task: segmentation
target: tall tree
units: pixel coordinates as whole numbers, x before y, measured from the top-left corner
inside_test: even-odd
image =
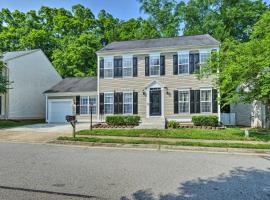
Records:
[[[214,56],[212,60],[204,70],[209,71],[215,69],[219,69],[219,74],[217,77],[216,82],[220,88],[221,94],[226,94],[223,100],[226,104],[233,102],[237,103],[242,102],[250,103],[254,101],[260,101],[268,107],[268,120],[270,116],[270,38],[270,11],[267,11],[254,26],[251,35],[250,40],[246,42],[233,41],[229,40],[224,42],[221,47],[220,52]],[[268,127],[270,126],[269,121],[268,123]]]
[[[184,35],[188,35],[201,34],[209,33],[217,39],[223,42],[225,39],[232,38],[241,41],[247,41],[250,35],[252,26],[256,23],[261,15],[266,11],[268,6],[261,0],[212,0],[208,1],[202,0],[191,0],[186,3],[183,1],[179,3],[179,11],[182,19],[184,23],[184,27],[183,29]]]
[[[152,24],[154,24],[154,25],[161,34],[161,36],[166,37],[171,37],[176,36],[179,34],[180,24],[181,20],[179,11],[180,5],[181,7],[183,3],[177,4],[175,0],[138,0],[141,4],[141,11],[142,11],[149,15],[149,19]]]
[[[7,74],[6,71],[7,70],[6,66],[3,61],[3,55],[0,51],[0,94],[6,93],[8,91],[10,84],[10,83],[7,76],[5,75]]]

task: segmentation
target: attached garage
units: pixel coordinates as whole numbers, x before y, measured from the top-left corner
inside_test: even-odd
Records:
[[[66,122],[66,115],[72,115],[73,113],[73,100],[71,99],[52,99],[48,101],[48,123],[61,123]]]
[[[66,115],[75,115],[78,122],[90,122],[90,105],[91,105],[93,117],[91,118],[95,121],[97,121],[97,77],[78,77],[76,78],[68,78],[64,79],[50,89],[45,92],[46,100],[46,122],[51,123],[66,123]]]

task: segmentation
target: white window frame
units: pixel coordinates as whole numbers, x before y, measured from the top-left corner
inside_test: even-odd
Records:
[[[123,55],[122,58],[122,64],[123,70],[122,68],[123,72],[122,70],[123,77],[127,78],[128,77],[133,77],[133,55]],[[126,69],[131,69],[131,75],[128,76],[124,75],[124,70]],[[126,66],[125,64],[125,60],[130,60],[131,66]]]
[[[190,89],[179,89],[178,92],[178,113],[181,114],[190,114]],[[180,101],[180,92],[188,92],[188,101]],[[180,103],[188,103],[188,112],[180,112]]]
[[[84,116],[85,115],[90,115],[90,98],[95,98],[96,100],[95,106],[96,108],[96,112],[97,112],[97,97],[95,96],[80,96],[80,115]],[[87,113],[81,113],[82,107],[87,107]],[[82,104],[83,101],[82,100],[83,98],[87,99],[87,104]],[[96,113],[92,113],[95,115]]]
[[[149,76],[154,77],[160,76],[160,53],[156,54],[150,54],[149,59]],[[152,75],[151,72],[151,68],[153,68],[154,67],[158,67],[159,68],[158,73],[159,74],[156,74]],[[153,59],[157,59],[158,57],[159,63],[158,65],[152,65],[151,59],[152,60]]]
[[[114,113],[114,92],[105,92],[104,95],[104,114],[107,115],[113,115]],[[105,100],[105,96],[108,94],[112,94],[113,99],[112,103],[106,103]],[[106,106],[105,105],[107,104],[112,104],[112,113],[106,113]]]
[[[189,75],[190,73],[190,68],[189,70],[190,66],[190,65],[189,61],[190,63],[189,56],[189,51],[181,51],[179,52],[178,53],[178,67],[177,65],[178,69],[178,74],[181,75]],[[181,65],[188,65],[188,72],[186,73],[180,73],[180,68],[179,70],[180,66]],[[184,55],[187,56],[187,62],[185,63],[180,63],[180,57]]]
[[[212,88],[202,88],[204,89],[200,89],[200,112],[203,114],[208,114],[212,113],[212,102],[213,104],[212,99]],[[202,101],[202,91],[210,91],[210,101],[206,101]],[[209,103],[210,102],[210,111],[208,112],[202,112],[202,103]]]
[[[104,74],[104,79],[110,79],[114,78],[114,57],[104,57]],[[108,77],[109,76],[105,76],[106,73],[105,72],[107,70],[112,70],[112,76]],[[111,63],[110,66],[107,64]]]
[[[123,113],[124,115],[128,115],[133,114],[133,91],[124,91],[123,94]],[[124,100],[124,95],[126,94],[131,94],[132,96],[132,98],[131,103],[125,103]],[[124,110],[125,112],[124,105],[126,104],[131,104],[131,109],[132,107],[131,112],[132,113],[125,113]]]
[[[211,49],[201,49],[200,51],[199,49],[200,59],[199,57],[200,61],[199,59],[200,64],[199,62],[200,66],[199,64],[200,68],[200,72],[203,64],[204,65],[206,62],[207,61],[202,62],[202,54],[208,54],[208,58],[207,59],[211,58]]]

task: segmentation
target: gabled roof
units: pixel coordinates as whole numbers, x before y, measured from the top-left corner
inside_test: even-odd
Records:
[[[108,51],[116,51],[133,50],[140,49],[155,48],[174,47],[178,47],[203,46],[217,46],[221,43],[208,34],[203,35],[185,36],[181,36],[169,38],[148,39],[146,40],[135,40],[127,41],[113,42],[107,45],[103,48],[100,50],[96,52],[98,53],[102,53]]]
[[[97,77],[76,77],[74,78],[66,78],[61,81],[48,90],[43,93],[56,93],[75,92],[92,92],[97,91]]]
[[[31,50],[19,51],[7,52],[3,54],[3,58],[4,62],[9,61],[7,60],[15,59],[15,58],[27,55],[40,50],[41,49],[33,49],[35,50]]]

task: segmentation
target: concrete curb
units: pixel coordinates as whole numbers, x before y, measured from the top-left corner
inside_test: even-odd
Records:
[[[51,144],[70,145],[94,147],[105,147],[116,148],[137,149],[147,149],[151,150],[172,151],[186,151],[207,152],[220,153],[241,154],[254,154],[263,155],[270,154],[270,149],[255,149],[233,148],[227,148],[205,147],[184,146],[172,145],[166,145],[144,144],[130,144],[108,143],[101,143],[87,142],[73,141],[57,140],[56,140],[48,142]]]

